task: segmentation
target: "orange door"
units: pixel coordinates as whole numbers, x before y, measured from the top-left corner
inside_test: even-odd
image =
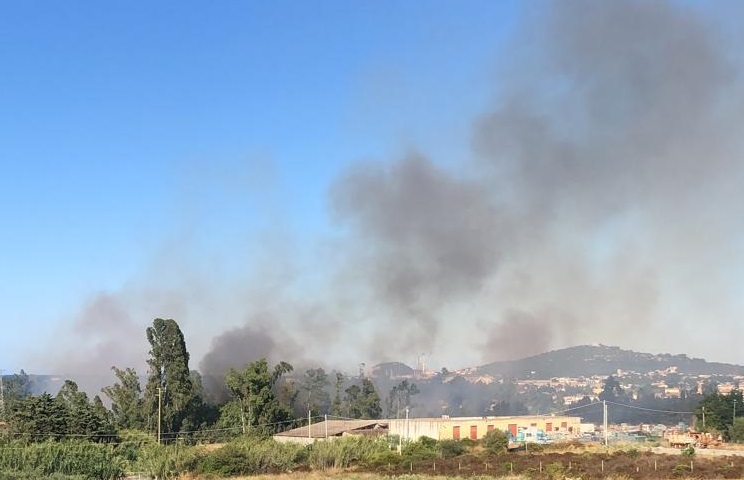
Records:
[[[517,424],[509,424],[508,427],[508,429],[512,437],[516,437],[517,435]]]
[[[458,426],[454,426],[453,429],[453,439],[458,440],[460,439],[460,427]]]
[[[546,425],[546,432],[551,432],[552,430],[552,424],[551,422],[547,422]]]
[[[487,425],[487,432],[490,432],[494,430],[494,425]]]
[[[477,425],[472,425],[470,428],[470,439],[475,440],[477,440],[478,436],[477,435]]]

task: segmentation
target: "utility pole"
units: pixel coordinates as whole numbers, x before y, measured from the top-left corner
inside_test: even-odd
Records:
[[[409,424],[409,408],[407,405],[405,409],[406,415],[406,419],[405,417],[406,422],[405,426],[406,430],[406,439],[407,443],[410,439]]]
[[[735,419],[736,415],[736,405],[737,401],[735,398],[733,401],[733,410],[732,421],[732,426]]]
[[[161,442],[161,420],[162,398],[162,388],[158,386],[158,414],[157,437],[157,441],[159,445]]]
[[[606,400],[603,400],[603,413],[604,435],[604,439],[605,447],[609,446],[608,445],[608,416]]]
[[[705,422],[705,406],[703,406],[702,409],[702,414],[703,430],[705,430],[706,423]]]
[[[312,439],[311,432],[311,411],[312,410],[308,409],[308,439]]]
[[[240,401],[241,412],[241,416],[242,434],[245,435],[246,433],[246,427],[245,408],[244,403],[242,399]]]

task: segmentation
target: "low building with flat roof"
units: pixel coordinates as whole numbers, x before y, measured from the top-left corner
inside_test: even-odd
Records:
[[[452,439],[457,440],[467,438],[474,440],[482,438],[490,431],[497,430],[507,432],[515,439],[520,431],[541,430],[550,438],[569,438],[581,436],[581,417],[543,415],[541,416],[507,416],[485,417],[447,417],[396,419],[387,420],[390,435],[399,435],[406,440],[416,440],[424,436],[439,440]]]

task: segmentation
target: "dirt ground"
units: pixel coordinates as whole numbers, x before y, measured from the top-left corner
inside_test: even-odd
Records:
[[[366,470],[371,473],[392,475],[421,474],[440,476],[472,476],[476,475],[503,476],[511,475],[539,479],[555,480],[567,478],[579,478],[583,480],[620,478],[639,480],[682,478],[712,479],[719,478],[744,478],[744,456],[700,456],[696,455],[691,458],[678,454],[670,455],[647,452],[618,452],[610,454],[582,453],[542,453],[534,454],[521,452],[497,456],[467,456],[451,459],[430,460],[397,465],[389,464]]]

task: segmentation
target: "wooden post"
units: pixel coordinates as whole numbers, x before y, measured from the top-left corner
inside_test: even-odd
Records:
[[[602,458],[601,463],[601,471],[604,472],[604,461]]]
[[[658,460],[654,459],[654,471],[657,471],[657,461]]]

